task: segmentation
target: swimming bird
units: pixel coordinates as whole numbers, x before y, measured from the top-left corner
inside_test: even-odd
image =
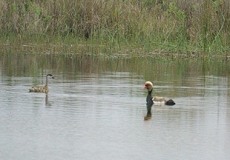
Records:
[[[46,84],[43,86],[34,86],[28,90],[30,91],[28,92],[35,92],[44,93],[48,93],[49,92],[48,85],[48,79],[49,77],[53,79],[54,79],[54,76],[51,74],[47,74],[46,77]]]
[[[147,100],[146,98],[147,103],[151,103],[151,100],[153,104],[156,105],[175,105],[175,103],[172,99],[168,99],[164,97],[159,97],[157,96],[153,97],[152,95],[153,87],[153,83],[149,81],[146,81],[144,85],[146,87],[144,88],[148,90]]]

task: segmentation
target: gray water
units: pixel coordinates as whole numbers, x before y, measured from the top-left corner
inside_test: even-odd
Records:
[[[205,71],[200,67],[198,62],[192,62],[189,66],[185,65],[181,66],[181,62],[159,63],[148,63],[156,60],[139,59],[138,62],[146,66],[134,67],[136,63],[125,59],[110,63],[105,60],[101,62],[88,58],[87,63],[83,62],[78,66],[77,58],[73,60],[63,58],[65,62],[54,64],[58,59],[48,59],[46,64],[41,65],[42,61],[35,57],[32,64],[29,59],[23,60],[19,58],[19,62],[12,62],[12,59],[17,57],[1,57],[0,86],[0,159],[5,160],[77,160],[95,160],[140,160],[144,159],[165,160],[171,159],[176,160],[230,160],[230,154],[230,97],[228,65],[218,67],[222,69],[210,69],[211,65],[205,66]],[[147,80],[152,80],[154,84],[154,94],[174,98],[176,106],[152,106],[152,119],[144,122],[144,117],[146,113],[145,100],[146,92],[143,88],[143,83]],[[49,81],[49,91],[48,95],[41,93],[29,93],[28,90],[32,85],[44,83],[44,76],[48,73],[53,73],[56,78]],[[150,77],[148,70],[155,69]]]

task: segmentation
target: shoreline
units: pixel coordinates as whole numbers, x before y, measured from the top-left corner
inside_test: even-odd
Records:
[[[198,51],[170,51],[159,49],[147,50],[144,48],[139,47],[133,48],[132,46],[128,46],[123,45],[119,47],[116,46],[112,47],[111,44],[97,44],[84,41],[80,43],[76,44],[69,44],[61,42],[51,43],[34,42],[26,43],[21,43],[23,42],[17,43],[13,42],[3,43],[0,42],[0,47],[2,52],[12,52],[16,51],[17,53],[32,54],[39,54],[43,55],[47,54],[62,55],[85,55],[100,56],[104,56],[113,58],[117,57],[118,58],[137,58],[150,57],[155,58],[153,57],[160,58],[158,57],[175,59],[179,58],[183,59],[190,58],[205,58],[216,59],[214,58],[230,60],[230,51],[228,52],[215,54],[213,53]]]

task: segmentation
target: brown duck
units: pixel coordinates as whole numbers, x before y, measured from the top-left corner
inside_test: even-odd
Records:
[[[28,92],[33,92],[44,93],[48,93],[49,92],[48,85],[48,81],[49,77],[53,79],[54,79],[54,76],[51,74],[47,74],[46,77],[46,84],[43,86],[34,86],[28,90],[30,91]]]

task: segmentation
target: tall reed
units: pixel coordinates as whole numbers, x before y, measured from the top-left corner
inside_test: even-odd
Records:
[[[50,39],[50,37],[61,37],[60,40],[70,37],[74,39],[86,40],[91,39],[90,43],[94,42],[98,43],[115,45],[119,47],[126,45],[133,47],[146,49],[150,51],[160,50],[165,51],[192,51],[190,52],[202,51],[210,53],[213,52],[224,52],[229,51],[230,41],[230,4],[229,0],[192,0],[190,1],[182,0],[115,0],[54,0],[0,0],[0,31],[1,37],[7,38],[11,35],[15,35],[21,37],[27,37],[23,40],[27,39],[31,40],[31,36],[36,37],[44,37],[44,39]]]

